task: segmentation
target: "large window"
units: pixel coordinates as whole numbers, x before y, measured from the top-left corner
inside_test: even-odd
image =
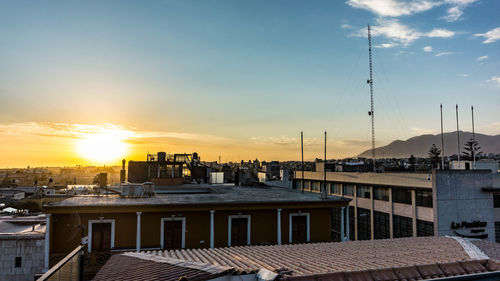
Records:
[[[365,185],[358,185],[357,188],[357,197],[366,198],[371,198],[370,193],[370,187]]]
[[[160,232],[161,232],[160,244],[162,249],[179,249],[185,247],[186,219],[183,217],[172,217],[168,218],[161,218],[161,228]]]
[[[350,184],[343,184],[343,195],[350,196],[354,196],[354,185]]]
[[[413,235],[412,218],[402,216],[394,215],[393,216],[393,226],[394,238],[408,237],[412,237]]]
[[[349,206],[348,208],[349,212],[349,240],[355,240],[355,219],[354,208],[353,206]]]
[[[494,193],[493,196],[493,202],[494,208],[500,208],[500,193]]]
[[[320,191],[321,182],[315,181],[317,182],[312,182],[312,191]]]
[[[250,245],[251,241],[250,242],[251,224],[251,219],[250,215],[232,215],[228,217],[228,246],[237,246]]]
[[[358,214],[357,212],[358,218],[358,240],[370,240],[371,238],[371,224],[370,209],[358,208]]]
[[[340,207],[336,207],[338,208],[332,208],[331,215],[331,223],[332,227],[331,234],[331,240],[337,242],[341,241],[341,214],[342,208]]]
[[[410,204],[412,203],[411,196],[411,191],[407,189],[404,189],[392,188],[392,196],[393,202],[397,203]]]
[[[373,194],[374,199],[378,200],[389,201],[389,188],[378,187],[374,187],[373,190],[374,196]]]
[[[374,238],[377,239],[386,239],[390,238],[390,215],[387,213],[382,212],[374,211]]]
[[[498,243],[500,243],[500,222],[495,222],[495,241]]]
[[[309,213],[293,213],[289,215],[289,243],[304,243],[310,241],[310,217]]]
[[[433,202],[432,191],[417,190],[415,193],[416,197],[416,205],[419,206],[428,207],[432,208],[433,206]]]
[[[340,195],[341,193],[341,184],[339,183],[330,183],[330,193],[332,194],[336,194]]]
[[[434,236],[434,226],[433,222],[430,222],[421,220],[417,220],[417,236]]]

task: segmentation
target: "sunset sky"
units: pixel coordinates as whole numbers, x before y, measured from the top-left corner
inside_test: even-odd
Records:
[[[327,129],[329,158],[354,156],[370,148],[370,135],[368,70],[367,23],[373,26],[375,111],[377,146],[422,134],[439,132],[439,104],[443,103],[446,131],[455,131],[455,103],[460,105],[460,129],[471,130],[470,105],[475,107],[476,132],[494,135],[500,133],[500,1],[474,0],[369,1],[365,0],[331,1],[204,1],[37,1],[7,0],[0,2],[0,167],[12,167],[90,164],[118,164],[121,158],[140,160],[149,152],[189,153],[197,151],[203,160],[239,161],[258,158],[262,160],[295,160],[300,158],[300,130],[305,132],[305,159],[321,158],[323,132]],[[112,155],[98,160],[100,154]]]

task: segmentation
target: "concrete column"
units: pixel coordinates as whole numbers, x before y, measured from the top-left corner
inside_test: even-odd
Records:
[[[340,194],[342,198],[344,195],[343,188],[343,184],[340,184]]]
[[[375,239],[374,232],[374,190],[373,186],[370,186],[370,226],[371,236],[371,240],[373,240]]]
[[[282,209],[280,208],[278,208],[277,211],[277,244],[280,245],[281,245],[281,213]]]
[[[214,248],[214,216],[215,210],[210,210],[210,248]]]
[[[390,208],[389,219],[390,233],[390,237],[391,239],[394,238],[393,223],[393,211],[394,209],[392,195],[392,188],[388,188],[389,190],[389,200]]]
[[[345,222],[344,219],[344,215],[345,207],[341,207],[341,213],[340,211],[341,216],[340,221],[340,230],[341,242],[345,241],[346,239],[345,240],[344,227]]]
[[[49,269],[50,249],[50,239],[51,219],[51,214],[46,214],[46,227],[45,240],[44,259],[44,272],[47,272]]]
[[[354,185],[354,221],[355,225],[354,230],[355,230],[355,234],[354,236],[355,240],[358,240],[358,221],[357,198],[357,185]]]
[[[412,223],[413,237],[417,237],[417,213],[416,198],[416,194],[415,190],[411,190],[412,208]]]
[[[346,235],[345,240],[348,241],[350,240],[350,224],[349,211],[350,207],[348,206],[347,205],[346,212]]]
[[[141,246],[141,216],[142,212],[136,212],[137,216],[137,220],[136,237],[136,252],[140,252]]]

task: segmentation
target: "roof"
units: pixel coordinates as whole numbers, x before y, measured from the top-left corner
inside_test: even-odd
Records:
[[[353,241],[338,243],[321,243],[263,246],[250,246],[209,249],[190,249],[158,251],[147,251],[143,253],[182,260],[231,267],[243,272],[256,272],[262,268],[292,277],[341,272],[350,272],[410,267],[437,264],[444,264],[468,261],[477,259],[464,250],[464,246],[460,242],[470,246],[470,241],[461,238],[439,237],[414,237],[408,238],[362,241]],[[484,255],[480,257],[489,258]]]
[[[231,271],[232,268],[192,262],[182,261],[164,257],[147,255],[139,253],[125,253],[123,254],[113,255],[99,271],[93,279],[94,281],[121,280],[143,280],[154,281],[158,280],[167,281],[178,281],[181,277],[185,276],[188,280],[193,281],[209,280],[222,275]]]
[[[86,195],[72,197],[62,201],[45,206],[50,208],[55,207],[86,207],[101,206],[106,207],[129,206],[160,205],[193,205],[193,206],[218,204],[225,205],[256,204],[260,204],[265,205],[271,203],[326,203],[335,204],[342,203],[346,204],[351,199],[342,198],[335,196],[330,196],[326,199],[321,199],[320,195],[312,193],[302,193],[296,190],[282,188],[268,187],[261,187],[223,186],[204,186],[202,185],[197,187],[198,191],[194,192],[189,187],[178,186],[176,190],[182,190],[185,188],[186,192],[179,193],[173,192],[174,188],[170,187],[168,191],[157,188],[159,195],[153,197],[143,198],[130,198],[118,196],[104,196]],[[205,188],[205,192],[199,192],[201,188]]]
[[[44,238],[45,236],[46,225],[44,223],[36,222],[27,222],[21,223],[18,221],[10,221],[0,220],[0,239],[26,238]]]
[[[428,173],[385,173],[363,172],[327,172],[327,181],[332,181],[346,183],[389,186],[411,187],[416,188],[432,188],[432,175]],[[304,171],[304,179],[313,180],[324,180],[324,172],[320,171],[315,172],[309,171]],[[295,179],[299,181],[302,177],[302,171],[295,171]]]

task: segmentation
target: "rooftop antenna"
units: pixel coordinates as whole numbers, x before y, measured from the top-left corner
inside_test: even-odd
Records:
[[[326,130],[325,129],[324,136],[324,173],[324,179],[323,188],[321,191],[321,197],[322,199],[326,199],[327,195],[326,188],[327,181],[326,166],[327,159],[326,152],[327,134]]]
[[[444,170],[444,141],[443,124],[443,119],[442,108],[442,104],[440,104],[440,108],[441,122],[441,170]]]
[[[304,192],[304,161],[303,144],[303,131],[301,131],[301,168],[302,172],[301,187],[301,192]]]
[[[475,138],[474,121],[474,111],[473,106],[471,106],[472,120],[472,137],[473,141],[472,146],[473,166],[473,169],[477,168],[476,167],[476,161],[475,144]]]
[[[374,119],[374,110],[373,91],[373,87],[372,66],[372,56],[371,31],[369,23],[368,25],[368,32],[369,54],[369,80],[367,80],[367,82],[370,86],[371,107],[369,112],[368,113],[371,117],[372,142],[372,157],[373,169],[374,173],[376,171],[375,154],[375,140]]]
[[[457,145],[458,161],[458,165],[459,169],[461,167],[460,156],[460,136],[459,132],[458,109],[458,104],[456,104],[456,115],[457,137]]]

